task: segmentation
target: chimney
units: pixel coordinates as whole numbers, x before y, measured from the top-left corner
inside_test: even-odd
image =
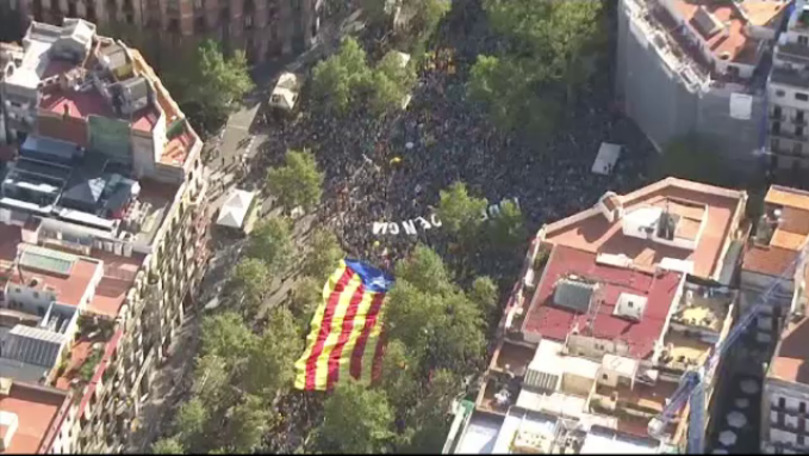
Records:
[[[66,120],[69,116],[69,108],[67,105],[63,105],[63,120]]]
[[[12,441],[19,424],[18,416],[15,414],[10,412],[0,411],[0,451],[6,451],[11,447]]]

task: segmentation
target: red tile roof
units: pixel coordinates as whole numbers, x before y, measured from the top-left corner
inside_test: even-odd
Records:
[[[16,414],[18,418],[18,427],[11,440],[11,446],[1,453],[16,454],[33,454],[45,449],[40,448],[53,422],[68,399],[68,395],[62,392],[48,388],[32,385],[28,385],[14,380],[8,396],[0,396],[0,410]]]
[[[52,113],[44,115],[40,114],[37,120],[37,133],[42,136],[65,141],[85,147],[89,147],[89,131],[86,120],[81,118],[67,117],[54,117]]]
[[[645,358],[651,355],[655,343],[662,333],[665,321],[681,279],[681,274],[669,271],[657,273],[657,277],[642,271],[596,264],[596,254],[558,245],[553,249],[523,324],[523,331],[540,335],[553,340],[563,341],[577,322],[580,330],[587,328],[588,315],[553,306],[553,297],[556,281],[570,274],[601,282],[598,298],[603,300],[593,324],[593,335],[598,338],[625,341],[632,357]],[[647,297],[648,301],[641,321],[635,322],[611,315],[621,292]]]
[[[744,205],[739,203],[747,198],[745,192],[731,190],[670,177],[619,197],[626,212],[645,205],[655,205],[666,199],[705,206],[707,219],[694,251],[685,250],[623,235],[621,221],[608,222],[598,209],[590,209],[545,226],[545,241],[557,245],[564,245],[591,252],[628,255],[636,264],[649,266],[659,262],[666,257],[694,262],[694,275],[710,278],[721,266],[720,258],[726,241],[737,227],[731,225],[737,213],[744,210]]]
[[[81,300],[91,283],[96,270],[100,267],[98,262],[84,258],[79,258],[73,265],[68,275],[61,275],[38,269],[33,269],[19,265],[11,275],[10,282],[16,284],[25,284],[33,277],[41,279],[39,284],[36,288],[43,290],[47,287],[52,287],[59,303],[74,306],[81,305]]]
[[[129,290],[133,284],[137,273],[145,256],[134,253],[132,257],[124,257],[100,250],[93,250],[91,257],[104,261],[104,276],[98,285],[94,296],[86,309],[90,312],[112,318],[116,318]]]

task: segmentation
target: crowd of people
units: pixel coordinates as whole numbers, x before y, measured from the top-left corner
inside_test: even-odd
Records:
[[[395,222],[429,216],[436,211],[440,191],[456,181],[465,181],[471,194],[487,198],[491,204],[506,198],[518,198],[530,234],[543,224],[569,215],[592,205],[608,189],[621,193],[635,188],[643,181],[647,159],[654,149],[642,133],[613,107],[609,81],[596,82],[584,90],[572,121],[568,121],[543,144],[518,140],[495,129],[480,108],[466,98],[465,76],[474,61],[475,50],[444,48],[435,52],[422,70],[407,109],[376,119],[356,109],[344,117],[322,115],[304,105],[298,119],[271,124],[268,143],[262,145],[262,169],[281,163],[285,150],[306,148],[313,151],[326,175],[323,218],[334,224],[348,254],[384,265],[399,259],[419,240],[429,243],[436,230],[419,230],[418,235],[398,234],[373,234],[373,222]],[[593,175],[591,168],[600,145],[604,141],[623,145],[621,157],[609,176]]]

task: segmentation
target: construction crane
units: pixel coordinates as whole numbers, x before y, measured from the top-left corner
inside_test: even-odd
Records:
[[[687,371],[682,377],[677,388],[660,414],[650,421],[648,427],[648,433],[659,440],[663,437],[666,426],[674,421],[686,404],[690,402],[690,409],[688,426],[687,449],[688,454],[704,454],[705,402],[705,385],[710,383],[712,372],[718,362],[727,351],[740,337],[762,309],[766,306],[770,297],[784,279],[793,276],[809,251],[809,237],[801,247],[800,251],[795,259],[778,277],[774,278],[769,286],[758,298],[755,305],[749,309],[739,321],[729,332],[726,338],[718,342],[703,365],[694,370]]]

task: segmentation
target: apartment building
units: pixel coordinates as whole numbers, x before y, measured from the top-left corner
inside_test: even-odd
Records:
[[[257,63],[289,54],[302,52],[314,43],[323,17],[323,0],[16,0],[23,14],[31,16],[34,20],[60,25],[64,17],[82,18],[97,24],[129,24],[157,34],[164,40],[191,40],[209,36],[232,48],[243,49],[251,62]]]
[[[745,305],[751,306],[753,302],[773,280],[785,272],[789,273],[766,304],[757,320],[757,338],[768,346],[764,353],[768,366],[763,380],[760,429],[761,451],[765,453],[806,453],[809,449],[809,428],[807,410],[809,399],[809,376],[804,365],[809,355],[805,350],[809,343],[809,325],[806,321],[807,300],[805,289],[808,270],[805,258],[799,256],[809,236],[809,192],[773,185],[766,194],[764,212],[758,223],[756,236],[751,239],[743,264],[742,279],[742,293],[749,296]]]
[[[136,421],[141,404],[148,397],[155,368],[162,361],[205,270],[207,229],[205,170],[199,158],[202,143],[142,55],[121,42],[97,35],[94,24],[70,17],[60,27],[33,21],[21,45],[0,46],[0,131],[3,135],[0,147],[0,341],[0,424],[4,451],[49,453],[120,452],[130,435],[141,425]]]
[[[768,107],[768,145],[770,165],[773,169],[796,171],[809,168],[809,136],[806,132],[809,106],[809,10],[804,0],[797,0],[790,14],[785,32],[781,34],[774,52],[773,67],[769,75],[767,91]]]
[[[461,414],[444,452],[467,453],[657,453],[683,447],[687,430],[687,409],[664,429],[662,439],[648,435],[648,422],[662,412],[684,372],[704,363],[713,347],[731,329],[737,292],[725,283],[737,267],[741,250],[732,246],[746,235],[741,227],[747,193],[672,178],[668,178],[622,196],[608,191],[594,207],[542,227],[528,252],[522,276],[513,293],[499,328],[501,334],[472,413]],[[714,384],[707,387],[710,402]]]
[[[718,2],[711,0],[621,0],[619,4],[616,73],[616,92],[627,115],[633,119],[658,148],[663,148],[670,141],[691,135],[696,135],[713,141],[717,151],[737,173],[750,174],[758,170],[760,152],[764,150],[766,109],[765,91],[769,66],[769,54],[790,4],[790,0],[739,0]]]

